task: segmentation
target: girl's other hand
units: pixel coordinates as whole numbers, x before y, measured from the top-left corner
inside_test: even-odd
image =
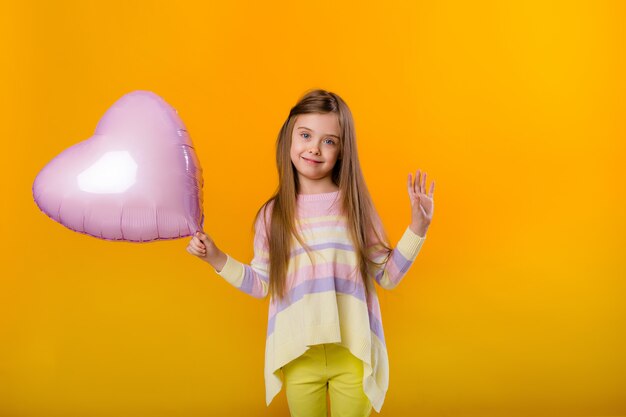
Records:
[[[434,194],[435,182],[431,182],[430,191],[426,194],[426,173],[422,176],[420,170],[417,170],[414,184],[412,180],[412,174],[409,172],[408,181],[408,191],[411,203],[411,207],[412,217],[410,226],[413,231],[420,236],[424,237],[431,223],[434,210],[434,202],[433,198]]]
[[[210,263],[210,259],[214,258],[217,254],[219,250],[215,245],[213,241],[209,236],[205,234],[197,231],[190,241],[186,249],[188,253],[189,253],[205,261]]]

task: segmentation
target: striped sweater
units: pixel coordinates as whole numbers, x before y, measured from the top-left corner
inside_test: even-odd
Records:
[[[270,296],[265,354],[265,376],[266,402],[268,406],[281,389],[283,383],[282,366],[303,354],[311,344],[337,343],[347,348],[364,363],[363,388],[375,411],[380,412],[388,388],[389,374],[388,357],[382,323],[381,312],[376,292],[372,291],[366,301],[363,283],[347,227],[346,218],[339,212],[339,191],[317,194],[297,194],[296,227],[312,251],[313,265],[304,249],[294,237],[286,279],[288,297],[282,301],[276,301]],[[241,263],[227,254],[227,260],[221,271],[214,271],[238,289],[256,298],[265,298],[268,294],[269,255],[263,218],[270,224],[272,201],[266,211],[262,210],[255,223],[254,256],[250,264]],[[398,285],[415,259],[425,239],[407,228],[385,265],[378,269],[374,279],[383,289],[392,289]],[[368,249],[371,258],[380,263],[386,255],[381,245],[373,244]],[[383,224],[376,213],[374,223],[380,232]]]

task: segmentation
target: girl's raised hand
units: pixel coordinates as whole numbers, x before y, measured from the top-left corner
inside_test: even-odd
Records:
[[[411,206],[412,213],[411,228],[416,234],[423,237],[425,236],[431,222],[434,210],[434,203],[433,199],[435,184],[434,180],[431,184],[429,194],[426,193],[426,173],[422,176],[419,168],[416,172],[415,181],[413,184],[412,176],[409,172],[408,181],[408,190]]]

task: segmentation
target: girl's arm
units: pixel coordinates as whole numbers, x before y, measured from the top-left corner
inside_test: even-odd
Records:
[[[221,276],[228,282],[240,290],[256,298],[262,299],[266,297],[268,293],[269,281],[269,249],[266,236],[267,234],[263,221],[262,215],[259,215],[255,223],[254,252],[254,257],[249,265],[238,261],[227,254],[219,250],[206,260],[213,266],[216,273]]]
[[[416,258],[425,240],[426,236],[421,236],[415,233],[409,225],[388,258],[386,263],[381,266],[376,268],[374,279],[382,288],[388,289],[392,289],[396,287],[404,277]],[[369,252],[373,260],[377,262],[384,261],[387,251],[379,244],[374,244],[369,246]],[[382,236],[382,223],[377,213],[374,214],[374,224],[379,234]]]
[[[391,289],[397,286],[413,263],[425,239],[427,231],[431,223],[434,209],[434,192],[435,182],[431,182],[430,193],[426,193],[426,172],[422,177],[421,170],[417,170],[414,182],[411,172],[408,176],[407,189],[411,204],[411,223],[390,255],[384,266],[377,269],[375,275],[376,282],[384,288]],[[387,252],[381,245],[377,245],[375,235],[371,241],[375,242],[371,247],[374,261],[382,262]],[[383,228],[379,215],[374,211],[374,228],[381,232]]]

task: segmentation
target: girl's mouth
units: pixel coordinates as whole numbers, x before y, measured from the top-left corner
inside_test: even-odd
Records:
[[[309,164],[318,164],[322,162],[320,161],[321,162],[315,161],[313,161],[303,157],[304,160]]]

